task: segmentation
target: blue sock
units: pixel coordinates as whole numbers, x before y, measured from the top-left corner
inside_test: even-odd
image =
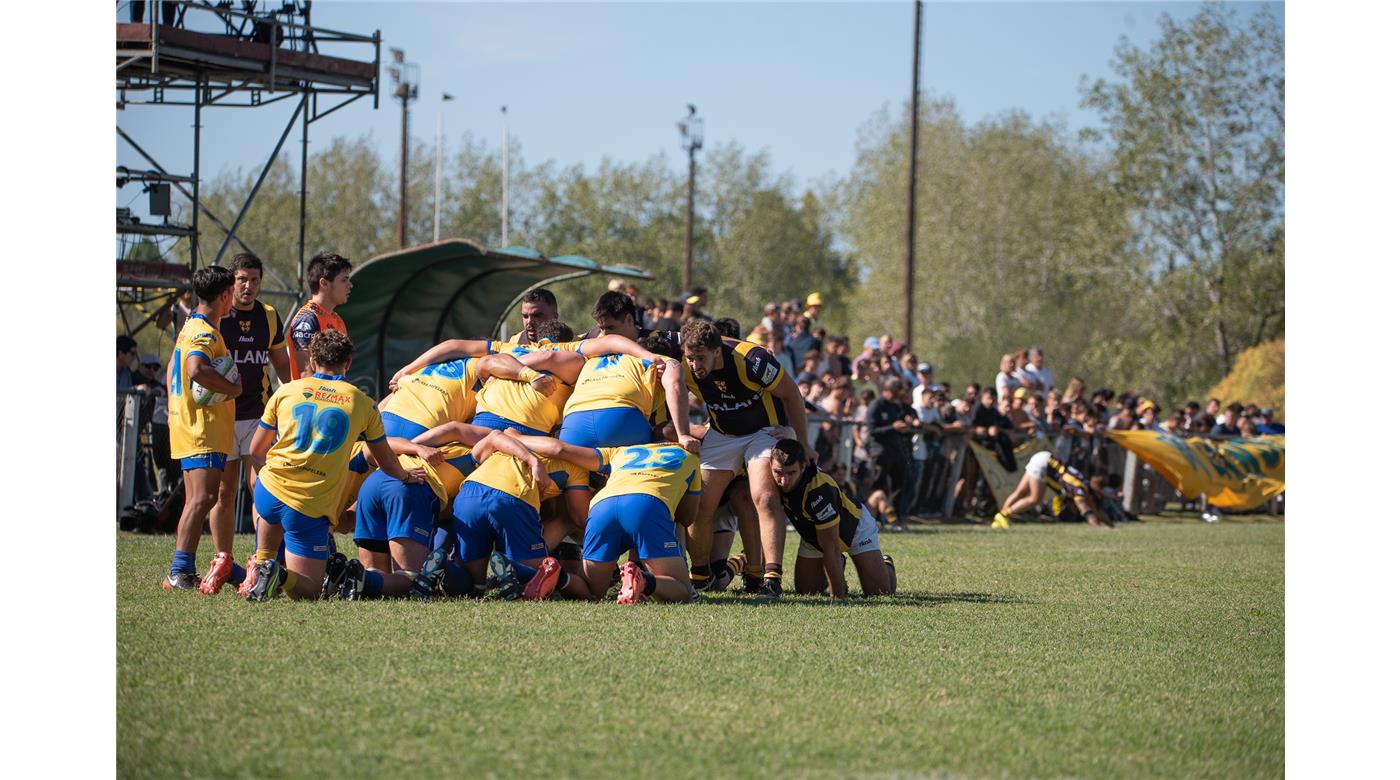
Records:
[[[176,550],[173,557],[170,569],[170,574],[176,574],[181,573],[196,574],[194,553]]]
[[[286,549],[285,540],[279,544],[279,546],[276,558],[279,564],[285,567],[286,561],[285,555]]]
[[[364,577],[364,585],[362,595],[366,598],[376,598],[382,595],[384,583],[383,574],[375,570],[366,570]]]
[[[465,596],[472,595],[479,597],[470,573],[456,563],[449,561],[444,568],[443,589],[444,593],[449,596]]]
[[[227,582],[234,585],[241,585],[246,578],[247,572],[245,568],[239,564],[233,562],[230,576]]]
[[[535,575],[536,569],[526,565],[512,561],[511,564],[515,572],[517,577],[522,585],[529,582]]]

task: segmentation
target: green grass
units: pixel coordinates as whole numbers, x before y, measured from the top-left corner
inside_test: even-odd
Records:
[[[118,535],[118,774],[123,777],[212,776],[415,776],[842,777],[854,775],[988,777],[1279,777],[1284,772],[1284,647],[1283,526],[1276,522],[1167,522],[1096,531],[1080,526],[922,527],[880,540],[899,565],[900,597],[836,604],[801,597],[761,606],[734,595],[691,606],[474,602],[244,603],[229,588],[217,598],[163,592],[158,586],[174,539]],[[237,554],[246,558],[252,541],[240,537]],[[797,542],[789,536],[788,572]]]

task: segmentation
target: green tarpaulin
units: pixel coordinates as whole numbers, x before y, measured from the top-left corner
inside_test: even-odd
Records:
[[[349,379],[376,397],[387,391],[387,378],[430,346],[444,339],[498,337],[501,324],[528,290],[552,282],[596,273],[628,278],[651,279],[647,272],[628,266],[606,266],[580,256],[545,257],[527,246],[490,250],[466,239],[450,239],[380,255],[356,267],[351,276],[355,288],[347,304],[337,307],[357,348]]]

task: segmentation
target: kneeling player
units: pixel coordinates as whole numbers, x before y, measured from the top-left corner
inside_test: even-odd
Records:
[[[267,458],[255,485],[254,502],[264,527],[259,535],[259,562],[254,585],[248,595],[249,601],[263,601],[280,591],[296,599],[315,599],[321,594],[326,572],[332,516],[336,513],[354,443],[362,437],[384,473],[406,482],[423,482],[427,475],[420,469],[404,470],[386,440],[380,416],[373,400],[344,379],[354,350],[349,338],[330,329],[316,334],[309,345],[313,374],[281,386],[266,406],[252,444],[253,454]],[[275,560],[277,537],[286,538],[286,568]]]
[[[1038,510],[1044,497],[1047,486],[1064,497],[1072,499],[1076,507],[1092,527],[1113,527],[1113,523],[1099,507],[1096,493],[1085,478],[1075,469],[1053,457],[1050,452],[1038,452],[1027,463],[1025,472],[1018,485],[1008,497],[992,523],[992,528],[1008,528],[1011,517],[1018,513]]]
[[[453,503],[453,524],[460,567],[455,563],[445,563],[441,574],[426,567],[424,573],[447,580],[463,581],[460,570],[470,577],[470,589],[478,595],[486,590],[488,559],[494,547],[509,560],[515,577],[532,584],[523,591],[527,600],[544,598],[555,588],[581,599],[591,595],[584,579],[563,572],[557,559],[548,556],[548,550],[558,543],[569,529],[567,521],[555,517],[543,523],[540,513],[541,503],[563,494],[572,526],[582,526],[587,517],[588,472],[570,463],[538,458],[515,438],[495,430],[475,445],[471,455],[479,464],[463,484]],[[550,581],[549,588],[542,593],[536,575],[543,572]]]
[[[830,586],[831,599],[845,598],[846,591],[842,553],[848,552],[857,571],[864,594],[870,596],[894,593],[896,581],[892,558],[881,554],[878,542],[878,525],[869,511],[846,495],[832,478],[815,465],[806,462],[803,445],[792,439],[782,439],[772,449],[771,473],[780,490],[783,508],[801,538],[794,575],[795,591],[800,594],[820,593],[823,571]]]
[[[641,565],[629,560],[621,570],[622,587],[617,600],[621,604],[633,604],[644,600],[691,601],[692,591],[676,531],[676,522],[688,527],[698,510],[701,485],[698,456],[673,443],[664,442],[612,448],[589,448],[574,446],[549,437],[522,437],[520,441],[542,456],[564,460],[582,468],[607,474],[608,481],[591,502],[583,543],[584,574],[593,598],[599,598],[608,588],[620,557],[630,549],[636,549]],[[546,582],[536,589],[547,593],[552,584]],[[546,577],[542,568],[538,578]]]

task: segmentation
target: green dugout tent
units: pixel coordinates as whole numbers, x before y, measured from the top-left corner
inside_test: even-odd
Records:
[[[351,272],[354,290],[348,303],[337,308],[356,347],[350,380],[376,397],[387,391],[387,378],[430,346],[445,339],[498,337],[506,319],[527,291],[554,282],[595,274],[650,280],[651,274],[631,266],[606,266],[580,256],[547,257],[530,248],[517,246],[492,250],[466,239],[449,239],[376,256]]]

